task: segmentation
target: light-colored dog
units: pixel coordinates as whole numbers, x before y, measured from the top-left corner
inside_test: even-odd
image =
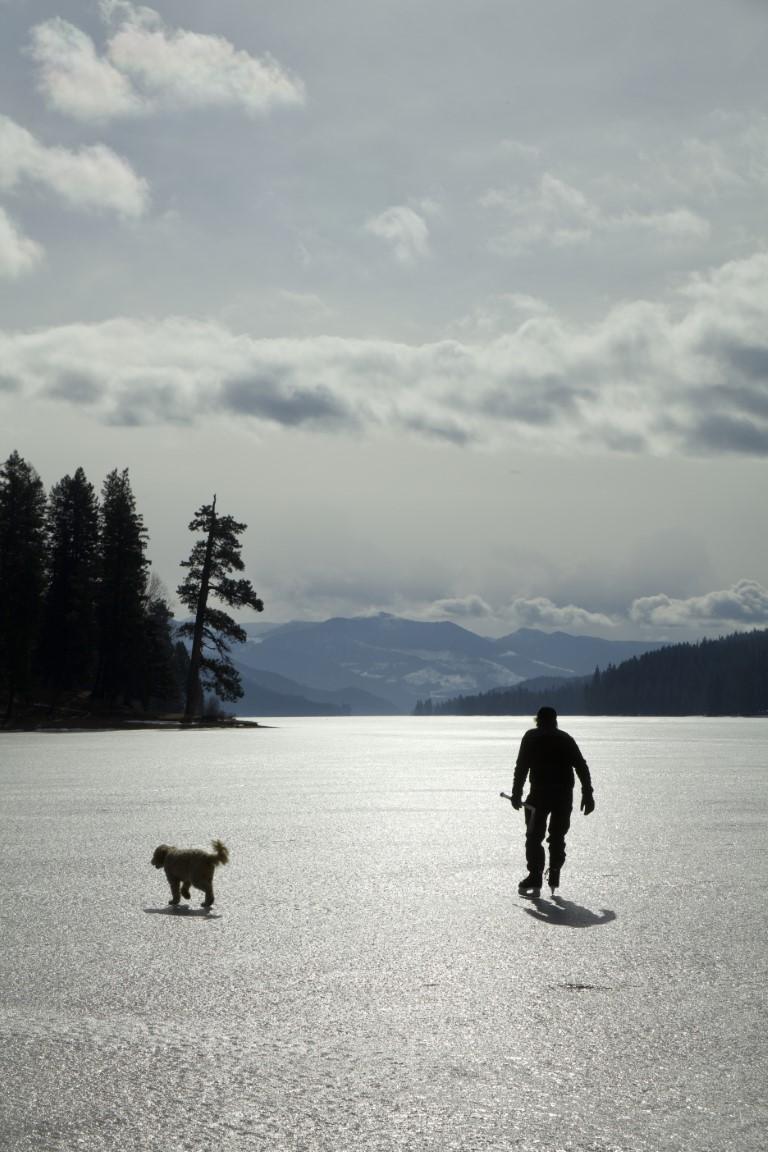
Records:
[[[171,890],[172,897],[169,903],[178,906],[180,898],[190,899],[190,885],[205,893],[204,907],[210,907],[214,904],[213,881],[214,871],[219,864],[227,864],[229,857],[229,851],[220,839],[212,840],[213,854],[200,849],[183,849],[163,844],[155,849],[151,863],[157,869],[164,868]]]

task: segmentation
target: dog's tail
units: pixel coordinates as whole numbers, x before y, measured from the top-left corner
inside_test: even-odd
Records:
[[[216,855],[217,863],[223,864],[227,864],[229,857],[229,852],[227,848],[219,838],[212,841],[212,846]]]

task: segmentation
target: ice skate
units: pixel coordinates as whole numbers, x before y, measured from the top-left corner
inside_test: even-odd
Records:
[[[547,881],[552,894],[554,894],[560,883],[560,868],[551,866],[549,867],[547,875]]]
[[[524,895],[528,893],[538,895],[540,891],[542,883],[542,879],[541,875],[537,875],[530,873],[520,881],[518,888],[518,892]]]

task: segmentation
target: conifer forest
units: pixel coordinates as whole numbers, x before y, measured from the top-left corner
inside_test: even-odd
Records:
[[[199,509],[189,528],[204,535],[194,543],[189,561],[179,561],[188,572],[177,594],[193,616],[186,629],[193,636],[193,667],[182,629],[175,626],[168,592],[152,573],[147,551],[149,537],[132,490],[128,469],[111,471],[98,492],[81,467],[46,490],[35,468],[15,451],[0,467],[0,717],[5,723],[30,713],[87,714],[183,713],[188,720],[216,707],[214,699],[235,701],[241,694],[239,676],[229,661],[230,644],[242,638],[240,627],[220,608],[208,604],[209,593],[227,605],[263,607],[247,579],[231,579],[230,570],[242,570],[239,536],[246,527],[227,516],[216,516],[215,502]]]

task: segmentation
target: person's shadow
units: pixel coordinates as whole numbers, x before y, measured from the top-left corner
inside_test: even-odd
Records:
[[[598,913],[580,905],[557,896],[546,899],[539,896],[532,896],[527,899],[536,907],[532,908],[525,907],[524,911],[531,917],[544,923],[575,928],[585,928],[605,925],[616,919],[616,913],[608,909],[603,909]]]

